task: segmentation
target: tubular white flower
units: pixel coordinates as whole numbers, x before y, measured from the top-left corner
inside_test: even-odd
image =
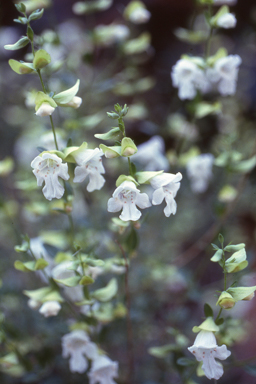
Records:
[[[40,313],[45,317],[47,317],[56,316],[59,312],[61,308],[61,306],[59,302],[55,301],[47,301],[40,307],[39,312]]]
[[[210,81],[214,83],[218,83],[217,87],[220,94],[225,96],[227,95],[231,95],[235,94],[236,90],[236,86],[239,68],[239,67],[242,62],[242,58],[238,55],[229,55],[229,56],[221,58],[215,62],[214,67],[207,69],[207,76]]]
[[[149,139],[149,140],[138,146],[138,152],[134,154],[132,160],[139,163],[144,166],[144,171],[156,171],[160,169],[167,170],[169,169],[169,163],[167,159],[164,154],[165,150],[165,146],[163,138],[157,135]],[[151,156],[153,152],[154,156]]]
[[[230,13],[226,13],[224,14],[218,18],[217,23],[218,27],[227,29],[234,28],[236,26],[237,20],[234,14]]]
[[[197,89],[204,93],[210,89],[210,84],[203,70],[198,67],[195,63],[189,60],[185,59],[180,59],[175,65],[172,69],[171,76],[174,87],[178,88],[178,95],[180,99],[193,99],[196,95]]]
[[[31,163],[31,167],[34,168],[33,172],[37,179],[37,185],[41,187],[44,181],[45,185],[42,191],[46,199],[51,200],[54,198],[60,199],[64,193],[64,187],[58,182],[58,176],[65,180],[69,180],[68,167],[67,163],[62,164],[62,159],[56,155],[48,153],[45,153],[41,156],[37,156]]]
[[[113,194],[113,197],[108,200],[108,212],[119,212],[122,208],[122,212],[119,218],[124,221],[130,221],[128,220],[137,221],[141,216],[141,212],[137,209],[136,204],[139,208],[143,209],[151,206],[148,195],[146,193],[142,193],[138,190],[133,182],[129,181],[125,181],[117,187]]]
[[[197,193],[201,193],[205,192],[208,186],[209,182],[212,177],[212,167],[214,159],[213,154],[203,154],[198,156],[193,157],[187,164],[186,168],[188,177],[191,182],[191,188],[193,192]]]
[[[180,172],[176,174],[164,173],[153,178],[150,181],[151,186],[155,189],[153,196],[152,205],[158,205],[162,203],[165,198],[166,206],[164,209],[164,213],[167,218],[172,214],[175,215],[177,210],[177,204],[174,199],[180,187],[180,180],[182,179],[182,175]]]
[[[151,18],[151,14],[148,10],[144,8],[139,8],[139,7],[135,9],[131,12],[129,16],[130,21],[134,23],[135,24],[142,24],[147,22]]]
[[[105,173],[105,170],[103,166],[101,157],[103,156],[103,151],[98,148],[93,149],[86,149],[80,153],[74,155],[76,161],[78,165],[75,169],[75,177],[73,181],[76,183],[79,183],[85,180],[86,177],[89,176],[89,183],[87,186],[87,192],[91,192],[95,190],[100,190],[103,186],[105,182],[104,176],[100,175]]]
[[[201,330],[198,334],[195,340],[194,345],[187,349],[196,357],[197,361],[202,361],[203,363],[202,368],[205,374],[208,379],[212,379],[218,380],[223,374],[223,368],[221,364],[215,361],[215,357],[221,360],[224,360],[231,355],[231,352],[227,349],[226,345],[218,346],[213,332]]]
[[[89,379],[89,383],[92,384],[97,384],[95,383],[104,384],[116,384],[116,382],[112,379],[118,376],[118,362],[114,362],[109,358],[106,356],[100,356],[92,362],[92,366],[90,372],[88,373]]]
[[[73,372],[84,373],[88,367],[88,363],[87,359],[96,359],[98,356],[98,351],[97,347],[95,343],[91,342],[86,332],[81,330],[75,330],[70,333],[63,336],[62,339],[62,357],[66,358],[70,357],[69,363],[70,371]]]
[[[35,114],[38,116],[42,117],[46,116],[50,116],[54,112],[55,108],[53,107],[48,103],[44,102],[39,108]]]
[[[82,98],[77,96],[74,96],[72,100],[66,104],[64,105],[68,106],[73,107],[71,108],[77,109],[81,106],[82,102]]]

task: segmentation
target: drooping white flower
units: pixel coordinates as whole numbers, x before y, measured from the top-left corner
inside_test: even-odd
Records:
[[[77,109],[81,106],[82,102],[82,98],[77,96],[74,96],[73,99],[66,104],[64,105],[69,106],[75,108],[73,109]]]
[[[233,95],[236,91],[236,86],[239,68],[239,67],[242,62],[242,58],[238,55],[229,55],[229,56],[218,59],[215,63],[213,68],[207,68],[207,76],[209,80],[213,83],[217,83],[217,88],[221,95],[225,96],[229,95]]]
[[[56,316],[59,312],[61,308],[61,306],[59,302],[55,301],[48,301],[44,303],[43,304],[39,310],[40,313],[45,317],[47,317]]]
[[[151,186],[155,189],[153,194],[152,205],[158,205],[162,203],[165,198],[166,206],[164,209],[164,213],[167,218],[172,214],[175,215],[177,210],[177,204],[174,199],[180,187],[180,180],[182,179],[182,175],[180,172],[176,174],[164,173],[160,175],[153,177],[150,181]]]
[[[223,368],[221,364],[215,361],[215,357],[221,360],[224,360],[231,355],[231,352],[227,349],[226,345],[218,346],[213,332],[201,330],[198,334],[195,340],[194,345],[187,349],[196,357],[197,361],[203,361],[202,368],[205,374],[208,379],[212,379],[218,380],[223,374]]]
[[[208,186],[209,182],[212,177],[212,168],[214,157],[212,154],[202,154],[192,158],[187,164],[186,168],[188,177],[191,182],[191,188],[193,192],[197,193],[201,193],[205,192]]]
[[[218,18],[217,23],[217,25],[218,27],[227,29],[234,28],[236,26],[237,20],[234,14],[230,13],[226,13],[224,14]]]
[[[135,24],[141,24],[145,23],[150,20],[151,14],[146,8],[142,8],[138,7],[131,12],[129,16],[130,21],[134,23]]]
[[[112,379],[118,376],[118,362],[115,362],[106,356],[99,356],[97,359],[93,360],[91,369],[88,374],[89,378],[89,383],[92,384],[97,384],[95,383],[104,384],[116,384],[116,382]]]
[[[63,336],[62,339],[62,357],[66,358],[70,357],[69,363],[70,371],[75,372],[82,373],[86,371],[88,367],[88,359],[96,359],[98,356],[98,349],[95,343],[91,342],[86,332],[82,330],[75,330],[70,333]]]
[[[144,167],[144,171],[155,171],[160,169],[167,170],[169,169],[169,164],[167,159],[164,154],[165,150],[165,146],[163,138],[157,135],[149,140],[138,146],[138,152],[134,154],[132,160],[139,163]]]
[[[42,117],[46,116],[50,116],[54,112],[55,108],[53,107],[48,103],[44,102],[39,108],[35,114],[38,116]]]
[[[128,220],[137,221],[141,216],[141,212],[137,209],[136,204],[139,208],[143,209],[151,206],[148,195],[145,193],[140,193],[140,190],[137,189],[135,185],[132,181],[125,181],[119,185],[113,193],[113,197],[108,200],[108,212],[119,212],[122,208],[122,212],[119,218],[124,221],[130,221]]]
[[[204,93],[210,89],[210,84],[206,76],[204,71],[200,68],[193,62],[190,60],[184,59],[180,59],[172,68],[171,76],[174,87],[178,88],[178,95],[180,99],[192,99],[196,96],[197,90],[199,90]]]
[[[64,187],[58,182],[58,176],[65,180],[69,180],[68,167],[67,163],[62,164],[62,159],[56,155],[48,153],[45,153],[41,156],[37,156],[31,163],[31,167],[34,168],[33,172],[37,179],[37,185],[41,187],[44,181],[45,185],[42,191],[46,199],[51,200],[54,198],[60,199],[64,193]]]
[[[79,183],[85,180],[86,177],[89,176],[89,183],[87,186],[87,191],[91,192],[95,190],[100,190],[105,183],[105,179],[101,174],[105,174],[105,170],[103,166],[101,157],[103,156],[103,151],[98,148],[93,149],[86,149],[82,151],[77,154],[74,154],[74,157],[78,165],[75,169],[75,177],[73,181],[76,183]]]

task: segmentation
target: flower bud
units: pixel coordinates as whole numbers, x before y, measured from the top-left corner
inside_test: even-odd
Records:
[[[36,115],[41,117],[46,116],[51,116],[54,111],[56,109],[49,104],[50,103],[44,102],[38,109],[36,113]]]
[[[61,309],[61,305],[56,301],[48,301],[44,303],[39,310],[40,313],[46,317],[56,316],[60,310]]]
[[[253,291],[252,293],[247,296],[241,300],[245,301],[249,301],[252,300],[255,294],[254,293]]]
[[[68,106],[69,106],[75,109],[79,108],[82,103],[82,98],[77,96],[75,96],[71,99],[72,100],[65,105]]]
[[[216,23],[218,27],[227,29],[234,28],[236,25],[237,21],[235,15],[231,13],[226,13],[219,17]]]
[[[233,308],[236,302],[232,295],[225,291],[223,292],[222,292],[216,304],[217,305],[224,309],[229,309]]]

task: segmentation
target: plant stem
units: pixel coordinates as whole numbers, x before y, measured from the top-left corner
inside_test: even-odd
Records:
[[[125,293],[126,297],[127,317],[127,357],[129,368],[128,383],[131,384],[133,383],[134,371],[134,365],[133,344],[133,335],[131,318],[130,314],[131,302],[129,286],[129,266],[127,258],[124,250],[121,244],[116,240],[115,241],[120,249],[123,257],[125,261],[125,266],[126,270],[125,277]]]
[[[130,175],[132,176],[133,175],[131,162],[130,157],[128,157],[129,171]]]

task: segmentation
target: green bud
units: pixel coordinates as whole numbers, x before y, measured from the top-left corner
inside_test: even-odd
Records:
[[[18,3],[20,4],[15,4],[15,6],[18,11],[18,12],[23,13],[27,12],[26,11],[26,6],[22,3]]]
[[[99,146],[102,150],[106,158],[113,158],[121,156],[121,146],[111,146],[109,147],[103,144],[99,144],[101,145]]]
[[[232,296],[231,294],[225,291],[223,291],[220,296],[216,304],[217,305],[224,309],[232,309],[234,306],[236,302],[236,301]]]
[[[41,69],[48,65],[51,61],[51,56],[45,50],[41,49],[35,53],[34,61],[33,59],[33,64],[36,70],[37,69]]]
[[[138,150],[136,146],[132,140],[132,139],[126,137],[122,139],[121,146],[121,154],[122,156],[127,157],[134,155]]]
[[[13,59],[10,59],[8,62],[12,70],[18,74],[28,74],[34,72],[35,72],[35,70],[32,63],[22,63],[17,61]]]
[[[44,11],[44,9],[39,9],[31,13],[31,15],[30,15],[28,20],[29,20],[30,23],[31,21],[40,19],[43,15]]]
[[[229,245],[224,248],[224,251],[231,252],[235,252],[240,250],[244,248],[245,248],[245,244],[243,243],[239,243],[241,244],[233,245]]]

